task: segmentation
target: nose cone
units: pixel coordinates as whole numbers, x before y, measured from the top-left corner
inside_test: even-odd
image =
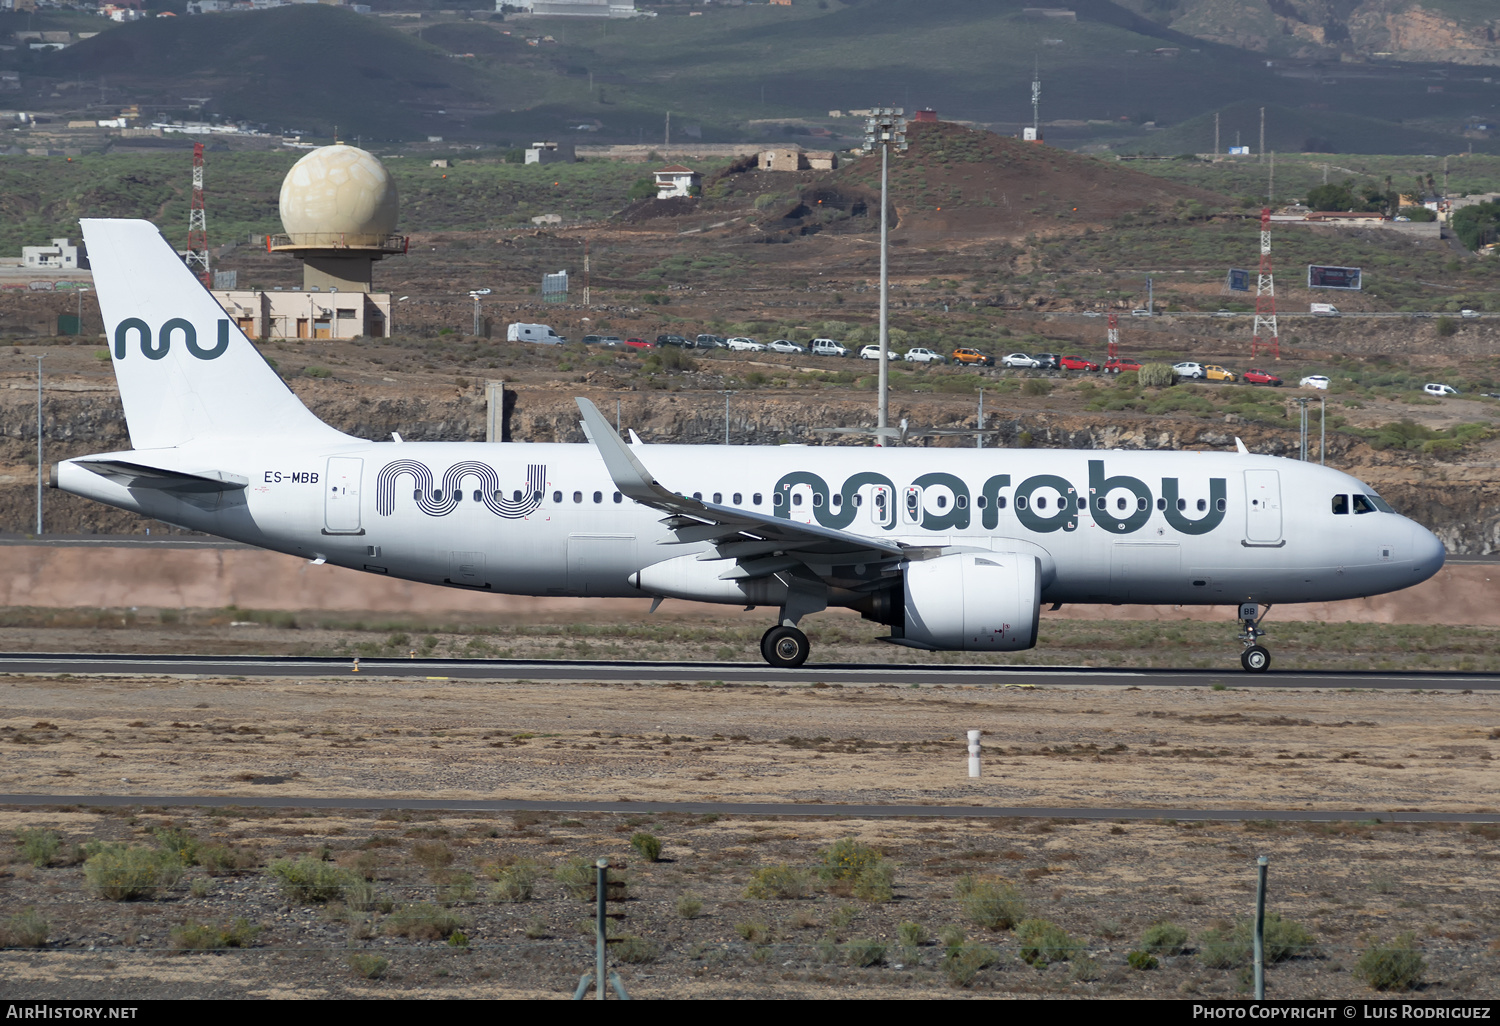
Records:
[[[1415,584],[1427,580],[1436,574],[1444,564],[1446,556],[1445,548],[1441,541],[1431,532],[1413,522],[1411,543],[1412,561],[1412,578],[1408,583]]]

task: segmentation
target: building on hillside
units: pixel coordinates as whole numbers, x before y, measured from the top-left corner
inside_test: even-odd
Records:
[[[655,172],[658,199],[695,196],[701,189],[701,174],[681,165],[671,165]]]
[[[271,290],[214,290],[212,294],[246,336],[252,339],[329,338],[338,339],[391,337],[391,294],[314,289],[293,291]]]
[[[936,123],[939,119],[936,111],[929,107],[914,112],[912,120],[918,123]]]
[[[27,268],[46,269],[76,269],[88,267],[86,258],[80,258],[77,247],[71,244],[68,238],[54,238],[49,246],[28,246],[22,248],[22,266]]]
[[[838,162],[836,151],[807,151],[804,155],[808,168],[815,170],[833,170],[837,168]]]
[[[582,17],[605,18],[630,18],[638,15],[634,0],[531,0],[523,6],[529,7],[531,15],[538,17]],[[513,7],[519,5],[507,4]]]
[[[1310,211],[1305,216],[1304,221],[1334,224],[1378,223],[1386,220],[1385,214],[1378,212],[1334,211]]]
[[[770,149],[760,152],[758,162],[758,169],[766,171],[794,171],[808,167],[803,151],[798,147],[783,147]]]
[[[532,142],[531,147],[527,148],[525,155],[525,164],[531,164],[571,163],[576,161],[576,153],[574,144],[549,141]]]

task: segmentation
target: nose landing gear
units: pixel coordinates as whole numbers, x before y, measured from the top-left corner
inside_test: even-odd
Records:
[[[1257,673],[1265,672],[1269,667],[1271,659],[1268,649],[1257,643],[1258,638],[1265,636],[1265,632],[1260,629],[1260,624],[1272,607],[1268,604],[1263,611],[1254,603],[1242,603],[1239,607],[1239,616],[1242,626],[1238,636],[1244,647],[1241,658],[1242,666],[1246,672]]]

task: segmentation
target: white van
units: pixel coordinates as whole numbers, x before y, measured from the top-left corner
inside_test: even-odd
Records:
[[[814,355],[838,357],[848,357],[849,351],[846,347],[834,340],[823,338],[816,338],[810,344],[810,352]]]
[[[1336,307],[1331,304],[1321,303],[1312,303],[1310,306],[1310,314],[1317,316],[1325,316],[1336,317],[1340,316],[1340,312]]]
[[[507,341],[516,341],[546,344],[559,344],[566,343],[567,339],[556,334],[548,324],[522,323],[509,323],[507,330]]]

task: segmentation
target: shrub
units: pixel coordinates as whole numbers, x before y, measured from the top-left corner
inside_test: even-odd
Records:
[[[649,940],[635,935],[624,935],[611,943],[610,950],[616,960],[629,964],[645,964],[655,962],[660,957],[660,950],[656,944]]]
[[[793,899],[803,897],[806,891],[806,879],[804,873],[784,864],[759,868],[752,875],[746,889],[746,896],[753,899]]]
[[[769,925],[762,921],[756,920],[750,920],[736,924],[736,932],[746,941],[755,944],[762,944],[771,939],[771,931]]]
[[[1171,922],[1162,922],[1153,925],[1144,933],[1140,948],[1149,952],[1166,955],[1179,955],[1188,942],[1189,934],[1185,929]]]
[[[1052,389],[1051,382],[1041,378],[1028,378],[1022,386],[1022,395],[1037,397],[1049,395]]]
[[[392,936],[402,936],[414,939],[439,940],[446,939],[466,924],[463,919],[449,910],[437,905],[425,902],[401,907],[392,913],[383,923],[383,932]]]
[[[854,938],[842,945],[843,959],[849,966],[866,967],[884,962],[887,944],[868,938]]]
[[[1362,952],[1352,972],[1376,991],[1411,991],[1421,983],[1427,966],[1426,960],[1415,948],[1413,933],[1403,933],[1388,945],[1374,943]]]
[[[253,855],[243,850],[224,845],[210,845],[198,847],[195,853],[197,862],[212,876],[225,875],[252,866],[255,860]]]
[[[344,890],[343,901],[350,910],[358,912],[367,912],[380,908],[388,910],[390,903],[381,893],[371,881],[360,878],[350,881]]]
[[[518,902],[527,901],[533,898],[535,883],[541,871],[539,866],[533,861],[523,859],[499,870],[490,891],[490,895],[493,900],[504,902]]]
[[[171,945],[178,950],[219,950],[231,948],[246,948],[252,945],[261,928],[253,925],[243,916],[219,926],[209,926],[190,920],[172,927],[169,933]]]
[[[174,853],[185,867],[195,865],[199,862],[200,841],[186,830],[173,827],[161,827],[152,831],[156,844],[163,850]]]
[[[389,967],[389,960],[381,956],[365,953],[355,953],[347,956],[347,961],[350,967],[361,977],[373,980],[381,978]]]
[[[884,860],[880,851],[852,837],[839,840],[819,853],[822,863],[818,871],[820,879],[837,893],[852,894],[864,900],[880,902],[891,900],[894,875],[894,867]]]
[[[694,896],[688,895],[681,895],[676,902],[676,911],[682,918],[690,920],[698,918],[701,914],[703,906],[702,900]]]
[[[38,868],[45,868],[62,847],[61,837],[56,831],[45,829],[23,828],[15,831],[15,838],[23,859]]]
[[[1436,332],[1438,336],[1446,338],[1455,334],[1457,330],[1457,326],[1453,319],[1447,316],[1440,316],[1436,322]]]
[[[296,904],[322,904],[342,898],[348,885],[352,882],[351,875],[331,864],[309,856],[294,861],[282,859],[272,861],[267,871],[278,881],[284,897]]]
[[[898,938],[903,945],[909,947],[915,947],[925,944],[929,938],[926,929],[920,924],[908,921],[900,923],[897,928]]]
[[[1138,383],[1144,387],[1168,387],[1175,383],[1176,377],[1170,365],[1157,363],[1144,364],[1137,374]]]
[[[976,925],[992,930],[1012,930],[1025,916],[1026,904],[1018,889],[1011,882],[996,878],[977,878],[961,877],[955,895],[960,899],[965,916]]]
[[[137,900],[154,897],[160,891],[175,885],[182,876],[182,866],[175,853],[114,843],[101,844],[95,843],[85,848],[91,852],[84,865],[84,875],[89,886],[99,897],[115,901]]]
[[[1233,924],[1221,923],[1200,934],[1198,957],[1207,965],[1214,968],[1228,968],[1249,963],[1253,954],[1253,923],[1247,918]],[[1279,962],[1307,953],[1315,946],[1314,938],[1307,929],[1296,923],[1283,920],[1279,913],[1271,912],[1266,915],[1264,934],[1264,957],[1267,964]]]
[[[1159,961],[1155,956],[1141,950],[1133,950],[1127,953],[1127,962],[1132,969],[1147,971],[1159,968]]]
[[[1089,956],[1082,956],[1072,960],[1070,965],[1069,978],[1075,982],[1091,982],[1101,978],[1102,972],[1099,963]]]
[[[644,858],[652,862],[658,862],[663,845],[659,838],[647,832],[638,832],[632,835],[630,842],[633,848]]]
[[[949,948],[941,964],[942,972],[954,986],[968,987],[981,970],[998,962],[1000,958],[999,952],[986,945],[975,943],[963,943]]]
[[[1082,950],[1082,945],[1076,941],[1061,927],[1046,919],[1029,919],[1019,923],[1016,929],[1020,956],[1027,964],[1040,967],[1056,961],[1067,961]]]
[[[32,907],[6,918],[0,925],[0,948],[29,947],[40,948],[46,944],[50,927],[49,922]]]
[[[574,858],[554,870],[554,878],[574,900],[595,900],[597,867],[592,861],[582,858]],[[616,870],[608,869],[606,877],[606,900],[625,900],[629,884]]]
[[[453,863],[455,856],[451,848],[445,843],[440,841],[433,843],[418,843],[413,846],[412,857],[418,864],[429,870],[433,870],[447,867]]]

